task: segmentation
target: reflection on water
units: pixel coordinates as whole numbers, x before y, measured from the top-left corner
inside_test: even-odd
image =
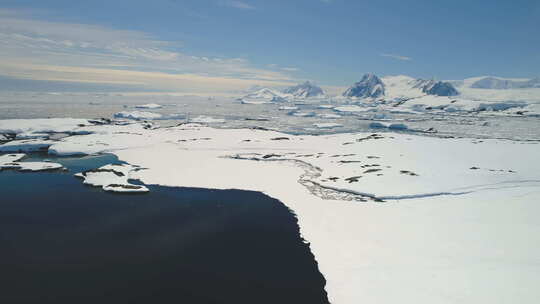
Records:
[[[112,155],[98,157],[53,159],[69,168],[70,172],[26,173],[11,171],[0,171],[2,194],[0,202],[0,261],[2,289],[0,303],[327,303],[324,287],[325,282],[307,245],[300,238],[296,219],[283,204],[260,193],[235,190],[220,191],[216,190],[149,186],[152,192],[144,195],[122,195],[106,193],[97,188],[87,187],[73,177],[73,173],[117,161]],[[44,159],[43,155],[33,155],[33,159]]]

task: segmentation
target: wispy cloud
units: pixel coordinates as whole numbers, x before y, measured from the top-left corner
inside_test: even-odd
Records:
[[[385,57],[393,58],[394,59],[404,61],[410,61],[413,59],[410,57],[400,55],[392,54],[382,53],[384,54],[380,54],[380,56]]]
[[[299,69],[294,67],[281,67],[280,69],[285,71],[292,72],[299,71]]]
[[[239,9],[250,10],[256,9],[254,8],[256,7],[246,2],[235,0],[227,0],[221,2],[223,5]]]
[[[161,41],[144,32],[113,29],[95,25],[40,21],[27,13],[5,10],[0,10],[0,75],[25,79],[56,81],[139,84],[147,88],[174,91],[186,91],[190,88],[209,92],[238,90],[256,84],[279,86],[293,81],[285,70],[270,68],[258,68],[243,58],[232,58],[199,56],[178,51],[182,43],[170,41]]]

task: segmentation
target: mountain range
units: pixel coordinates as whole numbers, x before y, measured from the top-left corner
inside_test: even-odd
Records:
[[[500,90],[517,89],[540,88],[540,77],[529,79],[516,79],[504,78],[489,76],[470,78],[461,81],[452,81],[453,85],[459,86],[482,89],[496,89]]]
[[[297,98],[303,98],[324,97],[325,93],[323,89],[308,81],[304,82],[304,83],[289,87],[284,90],[283,89],[283,93],[290,95]]]
[[[380,77],[372,73],[363,75],[361,79],[343,92],[341,98],[372,99],[415,98],[428,95],[437,96],[456,96],[461,94],[459,90],[474,89],[501,90],[536,88],[540,88],[540,78],[526,79],[508,79],[489,76],[472,78],[462,80],[440,81],[432,79],[425,79],[415,78],[403,75]],[[309,81],[297,85],[286,88],[281,91],[263,87],[256,87],[249,93],[241,98],[248,99],[262,99],[274,102],[281,102],[296,99],[319,98],[326,97],[325,91],[322,88]]]

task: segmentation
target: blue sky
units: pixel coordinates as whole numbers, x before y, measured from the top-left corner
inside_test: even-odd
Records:
[[[313,80],[322,85],[340,87],[350,85],[368,71],[381,75],[406,74],[416,77],[444,79],[460,79],[474,76],[491,75],[505,77],[540,77],[540,1],[389,1],[313,0],[264,1],[260,0],[199,0],[195,1],[163,0],[68,1],[64,0],[0,0],[0,76],[22,80],[116,85],[125,90],[132,88],[200,93],[232,92],[257,84],[276,86],[303,80]]]

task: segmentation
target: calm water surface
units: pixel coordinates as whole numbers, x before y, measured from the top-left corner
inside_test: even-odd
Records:
[[[257,192],[231,190],[223,191],[204,189],[149,186],[151,194],[123,195],[106,193],[97,188],[82,185],[81,181],[73,177],[74,173],[117,161],[115,157],[107,155],[98,157],[52,159],[64,164],[70,172],[24,173],[12,171],[0,171],[1,198],[0,203],[0,303],[308,303],[326,303],[325,282],[307,245],[300,238],[296,219],[282,203]],[[43,159],[42,154],[31,158]]]

